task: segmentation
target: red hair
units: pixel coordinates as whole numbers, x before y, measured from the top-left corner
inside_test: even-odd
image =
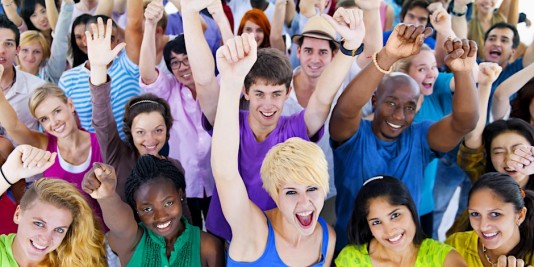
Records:
[[[259,26],[263,30],[264,34],[264,38],[261,44],[258,44],[258,48],[265,48],[270,47],[270,42],[269,40],[271,28],[270,22],[265,14],[261,9],[253,8],[245,13],[242,18],[238,30],[238,35],[242,34],[246,22],[249,21]]]

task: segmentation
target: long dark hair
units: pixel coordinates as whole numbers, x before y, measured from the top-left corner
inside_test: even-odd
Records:
[[[492,172],[482,175],[474,184],[469,193],[469,203],[473,194],[474,193],[482,189],[487,189],[491,190],[493,194],[497,195],[504,203],[511,203],[514,207],[516,213],[519,213],[525,206],[527,209],[525,220],[519,225],[520,239],[519,243],[507,254],[517,257],[516,258],[525,260],[525,262],[532,262],[534,249],[534,191],[528,190],[522,191],[518,183],[509,175],[497,172]]]
[[[482,134],[483,139],[486,153],[486,172],[495,172],[497,171],[493,165],[491,159],[491,144],[494,139],[499,135],[508,132],[516,133],[522,136],[527,139],[530,145],[534,145],[534,128],[528,123],[520,119],[516,118],[511,118],[507,120],[498,120],[486,126]],[[524,188],[526,189],[534,190],[534,175],[530,175],[527,183]]]
[[[73,67],[79,66],[88,60],[88,58],[87,54],[80,49],[76,43],[75,33],[74,32],[74,28],[79,25],[86,25],[88,20],[92,17],[91,15],[87,14],[83,14],[77,17],[76,17],[72,24],[71,31],[70,45],[71,45],[73,56]]]
[[[370,179],[359,191],[355,201],[353,211],[348,228],[348,237],[349,243],[356,245],[362,245],[370,242],[373,238],[367,219],[369,212],[369,204],[372,199],[381,197],[385,197],[391,205],[400,206],[398,205],[406,206],[410,212],[416,229],[415,235],[413,241],[414,245],[420,245],[426,237],[422,229],[418,216],[416,207],[410,193],[406,187],[399,179],[389,176],[378,176]]]

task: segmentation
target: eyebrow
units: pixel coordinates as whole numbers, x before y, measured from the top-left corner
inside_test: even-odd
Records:
[[[43,219],[39,217],[33,217],[34,220],[36,220],[40,221],[46,225],[48,225],[48,223]],[[54,227],[54,229],[61,228],[67,228],[68,230],[69,226],[57,226],[59,227]]]
[[[390,216],[394,213],[400,210],[400,208],[397,208],[395,209],[389,213],[388,212],[388,216]],[[372,219],[368,219],[368,221],[377,220],[379,219],[377,218],[370,218]]]

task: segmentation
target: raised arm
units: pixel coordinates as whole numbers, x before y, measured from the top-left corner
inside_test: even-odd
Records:
[[[330,134],[331,138],[338,146],[350,138],[358,130],[362,114],[361,111],[362,107],[369,101],[384,75],[398,59],[419,53],[423,40],[432,33],[432,30],[423,26],[418,26],[403,24],[398,24],[395,28],[387,42],[385,47],[373,55],[376,60],[373,60],[373,64],[368,64],[350,83],[340,97],[332,112],[330,123]]]
[[[292,1],[282,0],[276,0],[274,13],[273,17],[273,21],[271,25],[271,31],[269,36],[270,42],[271,47],[275,48],[283,52],[286,50],[285,45],[282,34],[283,26],[285,22],[285,16],[287,5],[286,3]]]
[[[18,27],[19,27],[23,24],[23,20],[21,16],[19,14],[17,10],[17,1],[15,0],[1,0],[5,14],[8,18],[11,21]]]
[[[461,39],[467,37],[467,21],[465,20],[465,16],[453,16],[449,15],[445,9],[438,3],[434,3],[429,7],[429,11],[432,8],[430,18],[431,23],[435,31],[437,32],[436,37],[435,55],[437,64],[439,66],[444,66],[445,64],[444,58],[447,54],[444,45],[446,41],[450,38],[457,37]],[[453,21],[457,28],[459,28],[465,27],[465,31],[458,33],[453,30]],[[463,26],[461,27],[460,26],[462,19],[463,21]],[[456,6],[456,0],[455,3]]]
[[[332,103],[334,98],[349,70],[355,58],[338,51],[331,62],[323,72],[319,78],[316,87],[309,100],[308,105],[305,111],[304,118],[307,128],[308,136],[311,137],[317,133],[323,126],[330,112]],[[345,9],[341,7],[335,13],[333,17],[325,14],[321,15],[337,32],[344,39],[342,45],[345,49],[355,51],[361,46],[363,38],[365,35],[365,28],[363,20],[363,12],[359,9]]]
[[[57,22],[58,22],[58,13],[59,13],[54,0],[45,0],[45,4],[46,12],[48,19],[50,25],[52,30],[55,31]]]
[[[483,145],[482,137],[482,133],[486,125],[487,117],[488,103],[490,96],[492,83],[496,80],[500,73],[502,69],[497,63],[485,62],[479,65],[480,70],[478,76],[478,88],[479,118],[475,128],[465,136],[464,143],[467,148],[473,149],[477,149]]]
[[[534,42],[532,42],[526,49],[526,50],[523,56],[523,65],[524,67],[528,66],[533,63],[534,63]]]
[[[140,49],[143,37],[142,29],[143,17],[143,0],[127,0],[127,15],[128,19],[126,25],[124,39],[127,44],[126,51],[129,59],[136,64],[139,64]]]
[[[100,0],[97,5],[95,14],[101,15],[105,15],[109,17],[112,17],[112,15],[114,7],[114,2],[113,0],[109,0],[105,1]]]
[[[246,33],[228,41],[227,45],[222,46],[217,52],[217,62],[221,77],[221,93],[213,132],[211,162],[216,185],[223,213],[232,230],[233,236],[229,253],[235,260],[242,260],[244,255],[256,254],[264,247],[267,234],[267,226],[265,222],[265,217],[261,210],[249,200],[246,187],[238,170],[239,132],[239,101],[245,77],[255,63],[257,56],[257,46],[254,36]]]
[[[55,152],[53,153],[27,145],[19,145],[10,153],[7,159],[1,167],[0,180],[0,195],[4,194],[10,186],[18,182],[19,180],[39,174],[43,172],[47,169],[55,162],[56,154]]]
[[[58,84],[59,80],[65,69],[66,65],[67,53],[70,27],[72,23],[72,15],[74,7],[74,3],[73,0],[63,0],[62,6],[57,23],[55,29],[55,36],[52,42],[51,49],[51,55],[45,67],[48,74],[53,82],[53,83]],[[48,7],[47,10],[48,13]]]
[[[455,85],[455,92],[453,96],[452,109],[452,113],[434,124],[430,127],[427,135],[428,143],[433,150],[443,152],[448,152],[458,144],[464,136],[475,128],[479,116],[477,92],[472,71],[476,64],[476,56],[477,46],[475,42],[465,39],[461,40],[456,38],[447,40],[444,46],[447,53],[445,62],[454,75]]]
[[[148,85],[154,83],[158,77],[158,73],[156,70],[156,42],[155,38],[157,25],[158,21],[162,18],[164,12],[164,8],[161,0],[156,0],[149,3],[145,10],[145,27],[143,35],[143,41],[141,47],[141,52],[139,64],[140,70],[140,75],[143,82]]]
[[[220,0],[182,0],[182,13],[185,42],[191,69],[200,106],[203,113],[211,125],[213,125],[217,108],[219,93],[219,86],[215,74],[215,62],[210,49],[204,36],[200,20],[199,11],[208,6],[214,1]]]
[[[365,36],[363,40],[364,48],[363,52],[357,57],[358,67],[363,68],[372,61],[372,55],[377,52],[382,48],[383,40],[383,31],[380,23],[376,23],[380,20],[380,9],[381,1],[369,0],[359,0],[355,2],[359,8],[363,11],[363,19],[365,26]]]
[[[497,87],[494,93],[493,103],[491,106],[491,110],[494,120],[504,119],[506,115],[510,114],[511,108],[510,101],[510,97],[522,88],[529,81],[534,78],[534,64],[531,64],[526,67],[508,78]]]
[[[36,147],[42,149],[46,149],[48,141],[48,137],[44,134],[30,129],[21,121],[19,119],[16,112],[6,98],[3,92],[0,92],[0,125],[6,130],[8,134],[16,143],[21,144],[28,144]],[[4,69],[2,65],[0,65],[0,77],[3,75]]]
[[[519,0],[503,0],[499,8],[498,12],[503,16],[506,18],[507,23],[517,26],[518,21],[519,17]]]
[[[92,197],[97,200],[102,211],[103,218],[106,225],[109,229],[109,233],[108,238],[111,249],[118,254],[121,262],[128,263],[138,242],[142,233],[138,226],[131,207],[122,201],[119,195],[116,193],[117,179],[114,168],[112,166],[101,163],[95,163],[90,171],[86,173],[82,182],[82,189]]]
[[[222,2],[217,0],[210,3],[207,8],[212,17],[216,23],[218,27],[221,34],[223,44],[225,44],[227,40],[231,39],[234,37],[233,33],[232,28],[225,14],[223,9]]]

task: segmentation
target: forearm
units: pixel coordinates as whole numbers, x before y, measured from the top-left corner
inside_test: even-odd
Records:
[[[8,170],[3,166],[5,165],[0,165],[0,168],[2,168],[2,173],[4,174],[0,174],[1,178],[0,176],[0,196],[2,196],[11,186],[12,185],[16,183],[19,179],[16,178],[15,175],[12,175],[10,170]]]
[[[454,130],[460,133],[466,134],[474,129],[479,118],[478,98],[474,79],[470,70],[468,71],[458,72],[454,72],[455,88],[455,93],[453,97],[452,116]]]
[[[290,26],[294,18],[296,13],[296,9],[295,2],[291,0],[288,0],[286,4],[286,6],[284,20],[285,25]]]
[[[466,147],[472,149],[476,149],[482,146],[482,133],[485,127],[486,123],[487,114],[488,102],[490,96],[491,88],[491,84],[480,84],[478,88],[478,99],[479,105],[478,109],[479,115],[475,128],[465,136],[465,140],[464,142]]]
[[[12,21],[18,28],[22,25],[23,21],[22,17],[18,14],[17,7],[15,0],[1,0],[5,14],[11,22]]]
[[[142,81],[146,84],[150,84],[154,83],[157,78],[158,74],[156,70],[155,71],[156,64],[155,60],[156,56],[156,43],[155,39],[156,25],[147,21],[145,23],[145,29],[143,37],[143,41],[141,47],[141,51],[139,63],[139,68],[140,74]]]
[[[447,36],[452,36],[456,35],[456,37],[463,39],[463,38],[467,38],[468,32],[468,25],[465,14],[464,16],[458,16],[452,15],[451,18],[451,22],[452,30],[454,34],[450,34]]]
[[[284,1],[279,1],[275,5],[275,9],[273,17],[273,22],[271,26],[270,40],[271,47],[275,48],[283,52],[285,51],[285,46],[284,42],[282,38],[282,31],[284,22],[284,18],[286,11],[286,5]]]
[[[141,30],[144,16],[143,13],[143,4],[142,0],[127,0],[127,14],[128,18],[125,31],[125,41],[127,44],[126,48],[126,52],[130,60],[136,64],[139,64],[139,58],[140,48],[142,41],[143,36]]]
[[[218,27],[221,34],[222,39],[223,43],[226,43],[226,41],[234,37],[233,35],[233,31],[227,18],[222,7],[223,6],[217,6],[219,7],[213,10],[210,9],[210,13],[212,16]]]
[[[48,19],[50,25],[53,31],[57,30],[56,29],[56,25],[58,21],[58,11],[54,0],[45,0],[46,12]],[[57,33],[56,36],[57,38]]]
[[[114,0],[113,11],[117,13],[121,14],[126,12],[126,0]]]
[[[47,66],[49,74],[56,83],[58,83],[59,79],[64,71],[66,66],[67,51],[68,45],[69,29],[71,22],[72,14],[74,7],[74,3],[68,3],[64,2],[61,9],[55,30],[55,36],[53,40],[51,50],[51,54],[50,58],[47,63]]]
[[[125,236],[130,237],[135,235],[137,228],[137,224],[133,214],[132,208],[121,200],[121,199],[117,193],[113,192],[111,196],[97,200],[102,211],[103,218],[106,225],[115,236]]]
[[[376,22],[380,21],[380,15],[378,7],[377,9],[363,10],[365,29],[365,38],[363,39],[364,49],[362,53],[358,57],[358,65],[362,68],[372,61],[371,57],[374,53],[379,51],[383,45],[383,37],[381,24]]]

